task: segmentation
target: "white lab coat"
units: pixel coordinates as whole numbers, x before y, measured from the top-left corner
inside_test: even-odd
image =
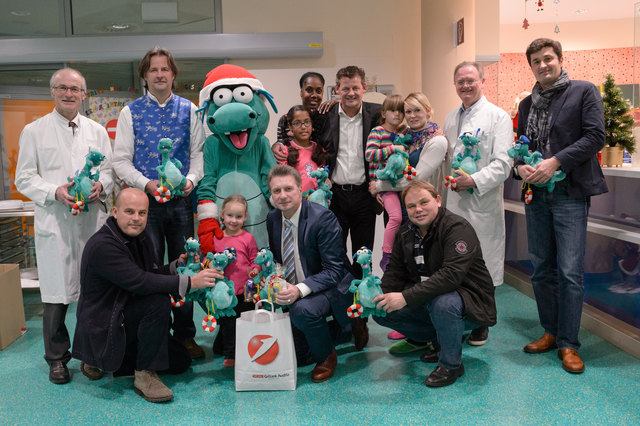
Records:
[[[477,186],[472,194],[467,191],[455,192],[449,190],[446,206],[448,210],[465,218],[470,222],[478,236],[486,265],[496,286],[502,284],[504,279],[505,231],[503,193],[503,182],[509,177],[512,161],[506,152],[512,145],[513,138],[512,121],[506,112],[488,102],[484,96],[471,107],[459,126],[460,111],[459,107],[449,113],[445,121],[444,131],[449,143],[449,161],[465,149],[458,137],[465,132],[470,132],[475,135],[479,128],[481,159],[476,162],[479,171],[471,175]]]
[[[103,202],[111,192],[113,185],[111,162],[112,153],[109,138],[105,128],[92,120],[78,114],[73,120],[78,126],[74,135],[68,120],[55,111],[25,126],[21,134],[15,184],[20,192],[35,202],[35,239],[41,297],[43,302],[68,304],[78,300],[80,288],[80,263],[85,243],[104,223],[107,217]],[[55,200],[56,188],[68,182],[66,178],[85,166],[85,157],[91,149],[99,151],[106,157],[101,164],[99,180],[104,188],[99,200],[89,204],[89,211],[72,216],[68,207]]]

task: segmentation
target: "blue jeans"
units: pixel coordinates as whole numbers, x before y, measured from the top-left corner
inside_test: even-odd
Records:
[[[165,245],[165,239],[168,252],[168,261],[173,261],[178,258],[180,254],[184,253],[185,238],[194,237],[194,224],[191,195],[183,198],[177,198],[163,204],[158,203],[153,197],[149,196],[149,210],[146,231],[154,246],[156,261],[158,265],[164,265]],[[181,307],[172,309],[173,315],[173,322],[172,327],[174,337],[182,341],[195,336],[196,331],[193,319],[193,302],[187,302]]]
[[[590,197],[577,199],[569,197],[565,188],[559,186],[551,194],[545,189],[535,188],[532,202],[525,206],[527,228],[528,248],[534,271],[531,279],[541,324],[546,333],[556,337],[559,349],[577,349],[581,347],[578,338],[584,294],[584,260],[588,211],[590,206]]]
[[[462,364],[462,336],[466,326],[463,318],[464,310],[464,304],[458,292],[454,291],[436,297],[423,305],[416,307],[405,307],[399,310],[388,313],[386,317],[373,316],[374,320],[379,324],[397,331],[414,341],[423,342],[439,342],[440,348],[438,365],[448,369],[456,369]],[[477,327],[469,324],[469,328]]]

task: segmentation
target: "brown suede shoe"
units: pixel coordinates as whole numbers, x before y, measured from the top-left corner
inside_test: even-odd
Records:
[[[203,349],[197,344],[193,338],[187,338],[183,343],[186,348],[188,351],[192,359],[198,359],[203,358],[205,357],[205,353]]]
[[[352,332],[354,337],[355,349],[359,351],[363,350],[366,346],[368,342],[369,338],[369,333],[367,323],[364,318],[356,318],[353,323],[352,327]]]
[[[570,349],[560,349],[558,352],[558,357],[563,361],[562,368],[566,371],[573,374],[579,374],[584,372],[585,368],[584,364],[578,354],[576,350]]]
[[[544,353],[557,348],[556,339],[555,337],[545,332],[541,338],[532,342],[528,344],[523,348],[524,352],[529,353],[535,354],[540,353]]]
[[[85,376],[91,380],[98,380],[102,378],[103,376],[103,372],[98,368],[82,362],[80,367],[81,371]]]
[[[333,376],[335,369],[337,365],[337,354],[335,350],[327,357],[327,359],[322,362],[317,364],[314,368],[312,372],[312,381],[316,383],[324,382]]]
[[[174,396],[172,392],[160,379],[155,371],[146,370],[140,371],[136,370],[134,377],[134,389],[136,393],[144,397],[147,401],[157,403],[171,401]]]

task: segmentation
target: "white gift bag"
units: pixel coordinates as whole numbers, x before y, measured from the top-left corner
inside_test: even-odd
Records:
[[[237,391],[292,390],[296,390],[297,378],[297,366],[289,313],[276,313],[272,310],[257,309],[252,311],[243,312],[240,317],[236,319],[235,387]]]

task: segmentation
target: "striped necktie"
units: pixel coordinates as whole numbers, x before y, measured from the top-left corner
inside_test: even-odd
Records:
[[[68,126],[72,128],[73,134],[74,136],[75,134],[75,132],[77,128],[78,127],[76,123],[72,121],[71,120],[68,124]]]
[[[294,252],[293,227],[293,223],[285,218],[284,223],[283,250],[283,262],[286,269],[286,273],[285,278],[288,283],[295,284],[297,283],[295,267]]]

